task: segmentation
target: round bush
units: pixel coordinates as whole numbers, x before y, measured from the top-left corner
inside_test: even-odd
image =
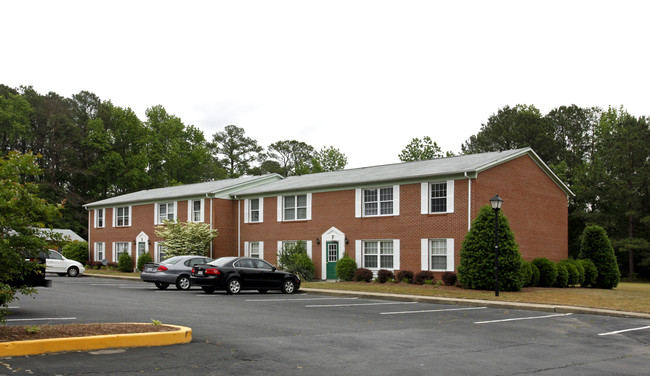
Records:
[[[118,260],[117,269],[122,272],[132,272],[133,270],[133,260],[131,256],[127,253],[120,253]]]
[[[524,260],[522,264],[522,268],[524,272],[525,277],[525,281],[524,286],[526,287],[531,286],[531,283],[533,275],[532,265],[531,263]]]
[[[434,281],[435,279],[434,273],[430,271],[421,271],[417,273],[416,274],[414,280],[415,285],[416,284],[421,285],[425,283],[425,281]]]
[[[383,269],[378,271],[378,275],[377,276],[378,282],[382,283],[386,283],[389,279],[394,279],[395,277],[393,272],[389,270],[383,270]]]
[[[372,281],[373,277],[373,273],[369,269],[363,268],[358,268],[354,273],[353,281],[361,282],[363,281],[368,282]]]
[[[577,269],[573,260],[563,260],[558,264],[562,264],[566,269],[568,274],[568,278],[567,285],[576,285],[580,283],[579,280],[579,273]]]
[[[578,282],[575,284],[581,285],[584,283],[585,277],[585,270],[583,264],[580,260],[570,259],[570,261],[574,266],[576,269],[578,273]]]
[[[580,262],[583,267],[584,271],[584,279],[580,286],[584,287],[595,287],[596,281],[598,274],[598,270],[592,261],[588,259],[581,259]]]
[[[336,266],[336,273],[338,278],[343,281],[350,281],[353,279],[355,271],[357,267],[356,261],[352,258],[348,256],[344,256],[344,257],[338,260]]]
[[[445,286],[453,286],[456,284],[457,280],[457,276],[455,273],[451,272],[444,272],[442,276],[442,280]]]
[[[145,253],[138,257],[137,264],[137,270],[141,272],[143,270],[144,266],[144,264],[153,262],[152,258],[151,257],[148,253]]]
[[[540,277],[538,285],[542,287],[551,287],[554,285],[558,275],[558,271],[555,263],[551,262],[549,259],[541,257],[533,260],[533,264],[539,269]]]
[[[406,270],[402,270],[397,273],[396,278],[398,282],[403,282],[412,283],[414,280],[414,273],[411,271]]]
[[[530,267],[531,265],[532,275],[530,285],[532,287],[537,286],[539,285],[540,277],[540,272],[536,265],[534,263],[530,262],[529,263]]]
[[[558,274],[555,282],[553,286],[556,287],[563,288],[567,286],[568,284],[568,278],[569,278],[567,269],[565,265],[561,263],[557,263],[556,266]]]
[[[605,230],[601,226],[593,225],[585,228],[582,235],[582,239],[579,256],[580,259],[590,259],[594,264],[599,272],[596,278],[595,287],[609,289],[616,287],[620,280],[620,275],[615,254]]]
[[[77,261],[83,264],[89,259],[88,243],[84,241],[75,241],[64,246],[61,253],[65,257],[69,259]]]

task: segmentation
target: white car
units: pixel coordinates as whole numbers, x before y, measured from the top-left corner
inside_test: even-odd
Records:
[[[62,255],[58,252],[50,249],[47,254],[46,263],[46,272],[51,273],[56,273],[61,276],[65,276],[66,274],[71,277],[76,277],[81,273],[85,273],[85,268],[80,262],[73,260],[68,259]]]

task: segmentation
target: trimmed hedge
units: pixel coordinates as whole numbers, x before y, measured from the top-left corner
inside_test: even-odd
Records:
[[[421,285],[425,283],[425,281],[435,281],[435,277],[433,272],[429,271],[420,271],[415,275],[414,282],[416,284]]]
[[[143,272],[144,264],[153,262],[152,258],[151,257],[148,253],[145,253],[138,257],[137,264],[137,270],[141,272],[142,270]]]
[[[117,267],[118,270],[122,272],[133,272],[133,260],[131,256],[127,253],[120,253],[118,260]]]
[[[453,286],[456,284],[457,280],[457,276],[455,273],[451,272],[444,272],[442,276],[442,280],[445,286]]]
[[[598,271],[595,283],[591,285],[598,288],[611,289],[617,286],[620,280],[620,275],[615,254],[605,230],[601,226],[593,225],[585,228],[583,232],[579,256],[580,259],[590,259],[594,264]]]
[[[353,280],[359,282],[365,281],[366,282],[371,282],[373,278],[373,273],[369,269],[363,268],[358,268],[354,273]]]
[[[568,275],[567,285],[578,285],[580,282],[579,277],[579,273],[577,269],[573,260],[563,260],[558,263],[562,265],[566,268]]]
[[[595,287],[598,274],[598,270],[592,260],[586,259],[581,259],[579,263],[583,266],[584,272],[584,278],[581,284],[582,287]]]
[[[567,287],[569,277],[567,269],[565,265],[561,263],[557,263],[556,266],[558,274],[555,282],[552,286],[562,288]]]
[[[542,257],[533,260],[533,264],[538,268],[540,275],[538,286],[545,287],[552,287],[555,283],[558,276],[558,272],[556,264],[552,262],[549,259]]]
[[[349,256],[345,255],[345,256],[337,261],[336,268],[336,273],[338,278],[344,281],[351,281],[354,277],[355,270],[357,270],[357,265],[355,260]]]
[[[406,281],[408,283],[413,283],[414,279],[414,274],[412,271],[406,270],[402,270],[397,273],[396,278],[397,282],[402,282]]]
[[[383,270],[379,270],[377,275],[377,279],[379,283],[385,283],[390,279],[394,279],[394,275],[393,271],[381,269]]]

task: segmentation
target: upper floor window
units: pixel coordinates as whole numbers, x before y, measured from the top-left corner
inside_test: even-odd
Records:
[[[452,213],[454,212],[454,183],[453,179],[448,181],[428,183],[422,183],[421,192],[421,214]]]
[[[204,207],[203,200],[188,200],[188,207],[189,211],[188,216],[188,221],[195,222],[204,222]]]
[[[175,220],[176,216],[175,215],[175,203],[160,203],[162,204],[158,204],[158,224],[162,224],[166,220]]]
[[[101,228],[105,227],[105,209],[101,208],[103,209],[96,209],[95,212],[95,227],[97,228]]]
[[[282,196],[278,197],[278,221],[311,220],[311,194],[303,194],[301,195],[296,195]]]
[[[388,216],[392,216],[399,215],[399,185],[394,185],[394,186],[375,188],[357,189],[355,195],[355,217]]]
[[[129,226],[131,225],[130,216],[130,208],[131,207],[128,206],[124,207],[118,207],[114,208],[114,226],[118,227]]]
[[[256,198],[252,199],[246,199],[244,202],[244,223],[256,223],[263,222],[263,198]]]

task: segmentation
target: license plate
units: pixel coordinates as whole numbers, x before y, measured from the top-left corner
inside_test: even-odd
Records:
[[[204,275],[204,271],[200,270],[198,272],[197,270],[197,274],[198,276],[202,276]]]
[[[145,271],[148,272],[155,272],[156,270],[156,268],[151,267],[147,267]]]

